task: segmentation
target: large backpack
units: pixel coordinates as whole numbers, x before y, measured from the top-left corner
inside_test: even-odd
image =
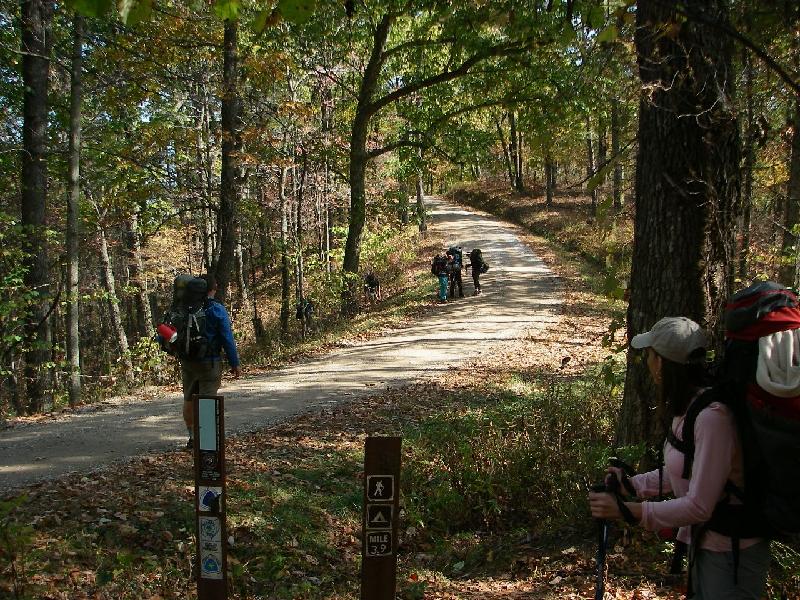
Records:
[[[744,491],[728,482],[725,490],[741,502],[741,506],[724,501],[717,505],[707,528],[736,539],[747,537],[774,537],[800,533],[800,404],[800,396],[779,397],[766,391],[757,381],[760,339],[778,332],[790,332],[800,328],[800,311],[797,298],[793,292],[773,282],[757,282],[733,296],[725,310],[726,347],[714,388],[693,402],[684,418],[682,447],[675,446],[685,454],[684,478],[690,475],[694,454],[694,424],[698,414],[713,401],[724,403],[730,408],[735,418],[742,446],[744,466]]]
[[[470,263],[474,272],[477,268],[478,273],[486,273],[489,269],[489,265],[483,259],[481,250],[477,248],[473,248],[469,255],[470,259]]]
[[[197,361],[206,357],[209,347],[206,331],[206,310],[208,299],[207,295],[208,289],[206,280],[186,274],[181,274],[176,277],[173,284],[173,296],[171,305],[162,318],[162,322],[170,326],[176,330],[177,336],[173,343],[162,339],[162,348],[167,352],[182,359]]]
[[[447,254],[452,256],[454,265],[453,266],[457,269],[461,269],[463,262],[463,257],[462,248],[459,246],[453,246],[448,249]]]
[[[444,256],[440,255],[436,255],[432,262],[431,268],[431,272],[433,275],[438,277],[441,274],[447,272],[447,260]]]

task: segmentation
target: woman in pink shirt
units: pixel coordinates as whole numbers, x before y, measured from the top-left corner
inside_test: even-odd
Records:
[[[713,402],[698,414],[694,427],[695,455],[689,479],[683,479],[684,455],[668,440],[664,446],[664,477],[660,478],[658,470],[634,476],[630,480],[637,497],[646,501],[623,503],[645,529],[656,531],[665,528],[679,528],[678,539],[690,546],[690,581],[694,600],[717,600],[760,599],[764,591],[770,558],[768,541],[758,538],[745,538],[738,541],[738,556],[734,556],[734,544],[729,536],[699,527],[710,520],[716,506],[722,501],[737,502],[724,490],[728,481],[740,487],[743,483],[741,450],[733,415],[725,405]],[[682,440],[684,417],[690,404],[706,391],[705,355],[706,336],[698,324],[684,317],[668,317],[657,322],[650,331],[633,337],[631,347],[643,350],[647,366],[661,399],[672,415],[671,430],[677,439]],[[592,516],[603,519],[622,519],[616,497],[607,493],[590,493],[589,500]],[[647,501],[663,493],[672,493],[674,499],[662,501]],[[610,475],[622,481],[624,476],[619,469],[609,468]]]

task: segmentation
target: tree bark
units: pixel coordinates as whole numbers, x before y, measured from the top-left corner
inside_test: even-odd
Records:
[[[508,115],[509,123],[509,138],[510,142],[509,147],[510,162],[512,166],[511,176],[512,178],[511,183],[512,189],[520,191],[519,155],[518,140],[516,122],[516,116],[514,111],[509,111]]]
[[[290,261],[288,253],[288,235],[289,231],[288,214],[289,209],[288,204],[288,196],[286,188],[287,170],[286,166],[280,168],[279,188],[280,210],[281,228],[280,235],[281,267],[281,299],[280,320],[281,336],[287,336],[289,329],[290,307]]]
[[[129,349],[128,339],[124,328],[119,307],[119,301],[116,291],[115,279],[108,249],[106,233],[103,224],[98,224],[98,232],[101,267],[101,279],[106,293],[113,332],[116,338],[120,354],[119,358],[123,369],[123,375],[126,385],[130,386],[134,380],[134,374]]]
[[[618,212],[622,210],[623,204],[623,167],[621,157],[619,156],[620,148],[620,110],[617,102],[612,102],[611,111],[611,148],[615,163],[613,173],[612,188],[613,208]]]
[[[427,230],[427,221],[426,210],[424,200],[424,192],[422,174],[418,170],[417,174],[415,187],[416,195],[416,212],[419,232],[424,234]]]
[[[800,241],[796,231],[800,214],[800,94],[795,99],[795,104],[793,112],[793,128],[789,167],[789,179],[787,187],[787,194],[782,247],[785,263],[780,270],[781,282],[790,287],[796,287],[798,280],[798,260],[800,256]]]
[[[27,230],[25,246],[27,272],[25,276],[25,286],[39,295],[26,318],[26,337],[30,340],[25,355],[25,374],[29,413],[39,412],[50,403],[51,387],[50,369],[45,366],[49,361],[51,349],[51,326],[47,317],[51,294],[46,236],[47,194],[47,138],[50,37],[50,26],[52,15],[52,0],[22,0],[21,5],[21,16],[23,107],[23,150],[21,154],[21,221]]]
[[[753,87],[753,66],[749,50],[743,48],[743,71],[745,102],[745,129],[743,151],[744,156],[743,169],[742,212],[740,223],[740,229],[741,243],[738,256],[738,270],[739,276],[744,282],[747,278],[748,258],[749,253],[753,181],[755,161],[755,113]]]
[[[548,150],[545,157],[545,170],[546,192],[546,206],[550,208],[553,204],[553,202],[555,183],[555,168],[549,150]]]
[[[587,119],[586,139],[587,151],[587,165],[586,170],[587,182],[594,174],[595,170],[594,153],[593,142],[591,134],[591,125],[589,120]],[[591,190],[591,214],[596,216],[597,208],[597,186],[594,186]]]
[[[221,106],[222,144],[220,204],[217,217],[219,256],[214,268],[218,286],[217,296],[225,303],[233,269],[236,239],[236,221],[241,191],[240,156],[241,145],[240,126],[240,98],[238,64],[238,20],[226,20],[224,26],[223,96]]]
[[[739,167],[740,143],[732,99],[734,78],[730,58],[730,42],[720,29],[702,25],[690,18],[681,24],[674,37],[663,35],[663,29],[680,22],[676,15],[677,0],[638,0],[636,40],[641,88],[636,179],[636,209],[629,305],[627,315],[628,338],[648,329],[662,316],[687,316],[714,331],[730,291],[733,260],[733,235],[739,196]],[[662,444],[666,417],[664,405],[654,400],[645,364],[633,352],[629,352],[624,396],[617,433],[617,443],[625,445],[645,441],[652,449]],[[690,8],[727,19],[726,3],[722,0],[696,0]]]
[[[141,235],[139,230],[138,213],[133,213],[128,223],[127,238],[128,262],[128,269],[133,290],[137,316],[137,332],[139,336],[146,338],[152,338],[155,334],[152,315],[143,264],[141,249]]]
[[[80,303],[79,276],[80,259],[79,244],[81,235],[80,202],[80,165],[81,143],[83,34],[84,18],[76,13],[73,19],[73,41],[71,63],[68,177],[67,186],[68,190],[66,236],[66,295],[67,299],[66,316],[66,343],[68,370],[68,390],[69,406],[74,407],[81,403],[81,391],[79,311]]]
[[[360,85],[357,105],[350,136],[350,159],[349,172],[350,194],[350,216],[343,263],[345,281],[343,287],[342,312],[347,315],[355,314],[358,309],[358,277],[361,243],[366,217],[365,175],[368,157],[366,148],[370,121],[376,109],[372,105],[372,100],[377,90],[385,45],[394,19],[390,14],[383,16],[374,33],[371,54]]]
[[[495,118],[495,122],[502,149],[508,177],[509,181],[509,185],[513,188],[514,184],[514,171],[509,151],[509,147],[502,126],[502,120],[498,118]]]

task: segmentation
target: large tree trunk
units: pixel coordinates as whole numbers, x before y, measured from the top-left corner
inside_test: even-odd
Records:
[[[740,222],[740,229],[741,243],[738,256],[738,275],[744,282],[746,279],[750,240],[751,214],[753,182],[755,159],[755,115],[753,85],[753,67],[749,49],[743,49],[743,71],[746,117],[743,151],[744,156],[743,169],[742,208],[742,214]]]
[[[25,354],[25,371],[29,413],[40,412],[49,402],[51,391],[49,364],[51,348],[51,328],[48,316],[51,294],[46,235],[48,83],[49,79],[50,25],[52,14],[52,0],[22,0],[21,5],[23,116],[23,149],[21,153],[21,223],[28,229],[25,245],[27,271],[24,285],[38,296],[26,320],[26,333],[28,349]]]
[[[103,225],[101,223],[98,227],[98,234],[100,250],[101,272],[101,279],[106,293],[113,332],[116,338],[123,370],[122,374],[126,384],[131,385],[134,380],[134,375],[127,336],[123,324],[119,306],[119,301],[116,291],[115,279],[108,249],[107,238]]]
[[[378,87],[384,49],[394,18],[390,15],[385,15],[379,23],[373,36],[373,45],[370,58],[360,85],[357,105],[350,136],[349,176],[350,190],[350,216],[343,263],[345,281],[343,286],[342,313],[351,315],[358,311],[358,287],[360,280],[357,276],[359,269],[361,243],[366,217],[365,173],[368,159],[367,146],[370,120],[374,113],[370,105]]]
[[[240,195],[240,162],[239,153],[241,148],[240,125],[240,107],[238,65],[238,20],[226,20],[224,26],[223,94],[221,108],[222,142],[220,203],[217,217],[219,256],[214,269],[218,285],[217,297],[225,301],[234,267],[234,259],[236,239],[236,221]]]
[[[287,336],[289,329],[290,307],[290,287],[291,283],[290,270],[290,261],[288,253],[288,235],[289,231],[288,214],[289,210],[288,203],[288,195],[286,187],[287,171],[286,167],[280,167],[279,190],[280,212],[281,225],[280,238],[281,266],[281,293],[280,326],[282,336]]]
[[[789,179],[787,187],[787,197],[784,221],[784,230],[782,247],[784,259],[788,262],[782,266],[780,272],[781,282],[788,286],[795,287],[798,282],[798,261],[800,257],[800,244],[796,229],[798,225],[800,216],[800,96],[796,96],[793,114],[793,128],[789,172]]]
[[[79,309],[79,282],[80,203],[80,173],[82,90],[82,54],[84,21],[82,16],[76,14],[73,19],[73,43],[71,63],[71,73],[68,175],[67,185],[68,189],[66,236],[66,294],[67,298],[66,315],[66,345],[68,369],[68,395],[70,407],[77,406],[81,401]]]
[[[424,234],[427,230],[427,217],[424,199],[424,191],[422,175],[418,170],[415,184],[416,200],[416,212],[419,232]]]
[[[621,157],[619,156],[620,148],[620,110],[617,102],[612,102],[611,111],[611,151],[615,161],[614,166],[612,188],[613,207],[616,211],[620,211],[623,206],[623,169]]]
[[[739,143],[738,128],[731,98],[734,78],[730,65],[730,42],[721,29],[698,24],[690,18],[681,24],[676,36],[663,36],[663,30],[682,22],[676,15],[677,0],[638,0],[636,42],[642,86],[638,140],[635,231],[627,324],[628,338],[650,328],[660,317],[681,315],[694,319],[714,331],[729,291],[733,257],[733,235],[739,192]],[[645,364],[629,352],[623,404],[617,431],[618,444],[632,444],[644,441],[653,449],[663,443],[665,408],[655,402]],[[726,4],[721,0],[696,0],[689,9],[726,18]]]

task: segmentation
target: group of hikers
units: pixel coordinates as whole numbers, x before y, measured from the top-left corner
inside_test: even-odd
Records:
[[[590,514],[601,520],[621,519],[676,539],[673,572],[680,572],[684,554],[688,552],[688,597],[697,600],[759,599],[764,595],[770,561],[770,538],[800,532],[800,322],[798,299],[791,291],[773,282],[757,282],[732,297],[725,310],[726,347],[723,357],[713,369],[707,365],[708,337],[699,324],[685,317],[668,317],[657,321],[649,331],[633,336],[630,347],[639,352],[671,421],[657,470],[636,475],[625,465],[610,466],[603,486],[589,493]]]
[[[444,303],[449,298],[455,298],[457,288],[459,297],[464,297],[461,273],[463,266],[463,251],[461,246],[452,246],[433,257],[431,264],[431,273],[438,278],[439,285],[438,296],[439,302]],[[474,288],[473,295],[481,294],[480,275],[488,271],[489,267],[488,263],[484,261],[482,251],[475,247],[469,254],[470,263],[466,264],[466,269],[471,269]]]
[[[588,494],[591,514],[605,523],[618,518],[657,532],[671,531],[676,540],[676,557],[688,551],[690,599],[703,600],[762,598],[770,562],[769,540],[779,534],[800,533],[800,303],[793,292],[773,282],[757,282],[733,297],[725,311],[725,354],[712,371],[707,364],[708,338],[701,326],[687,317],[662,317],[650,330],[632,337],[630,345],[646,366],[660,400],[671,419],[658,468],[638,475],[618,465],[609,468],[603,485]],[[214,297],[218,285],[212,276],[180,276],[175,279],[173,303],[157,330],[164,349],[180,359],[184,397],[184,418],[189,438],[186,448],[193,448],[192,394],[217,394],[222,374],[221,355],[224,351],[234,377],[240,376],[239,359],[227,311]],[[431,272],[439,278],[439,300],[463,295],[461,247],[452,247],[432,259]],[[476,295],[480,293],[480,275],[489,268],[477,247],[469,255]],[[371,269],[364,280],[364,296],[380,301],[380,281]]]

